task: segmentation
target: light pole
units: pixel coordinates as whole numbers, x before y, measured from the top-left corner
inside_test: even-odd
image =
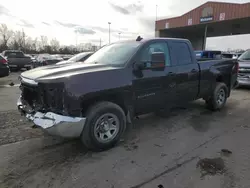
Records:
[[[158,17],[157,13],[158,9],[158,5],[156,5],[156,22],[157,20],[157,15]]]
[[[118,34],[119,36],[119,41],[120,39],[120,33],[121,35],[120,31]]]
[[[108,22],[109,26],[109,45],[110,43],[110,26],[111,22]]]
[[[77,43],[78,38],[77,34],[77,30],[75,30],[75,34],[76,42],[76,51],[77,49],[78,41]]]

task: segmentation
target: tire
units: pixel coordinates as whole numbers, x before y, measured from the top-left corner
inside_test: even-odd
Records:
[[[111,102],[105,102],[100,102],[94,105],[89,108],[86,114],[87,119],[82,132],[81,136],[81,140],[84,145],[89,149],[93,151],[102,151],[107,150],[113,147],[118,143],[126,128],[126,119],[125,114],[122,108],[116,104],[115,104]],[[112,117],[115,122],[117,128],[118,129],[114,131],[109,127],[114,126],[111,122],[109,125],[106,124],[108,128],[107,128],[99,122],[106,122],[102,118],[103,116],[107,118],[106,120],[109,119],[109,121],[106,121],[108,122],[112,121],[110,117]],[[112,136],[111,138],[106,138],[109,136],[110,137],[111,134]],[[111,129],[107,131],[106,130],[110,128]],[[95,130],[101,130],[97,133],[98,131]],[[98,126],[99,124],[99,129],[97,128]],[[103,139],[108,139],[105,141]],[[110,134],[108,134],[109,131]]]
[[[211,97],[210,96],[209,100],[206,100],[206,102],[208,109],[212,110],[213,111],[219,110],[223,108],[225,105],[227,100],[228,92],[228,86],[227,88],[226,84],[218,82],[217,84],[216,82],[216,86]]]

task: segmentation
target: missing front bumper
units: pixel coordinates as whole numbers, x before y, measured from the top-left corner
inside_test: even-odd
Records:
[[[73,117],[56,114],[52,112],[40,113],[42,112],[34,112],[27,106],[22,103],[21,98],[19,98],[17,102],[17,105],[18,109],[21,113],[21,114],[25,115],[27,119],[31,121],[36,125],[47,131],[49,134],[67,138],[75,138],[80,136],[84,126],[86,119],[85,117]]]

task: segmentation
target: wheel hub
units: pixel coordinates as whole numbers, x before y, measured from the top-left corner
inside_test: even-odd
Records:
[[[101,128],[101,132],[104,133],[110,130],[110,126],[108,122],[106,120],[104,123],[103,121]]]
[[[106,114],[101,115],[97,120],[95,124],[95,137],[99,142],[106,143],[114,139],[118,133],[120,127],[120,123],[118,117],[114,114],[110,113],[106,113]]]
[[[220,105],[222,105],[225,99],[225,91],[222,89],[220,89],[217,95],[217,103]]]

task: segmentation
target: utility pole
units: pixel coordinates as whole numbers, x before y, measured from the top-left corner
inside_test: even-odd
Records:
[[[158,16],[157,13],[158,9],[158,5],[156,5],[156,20],[156,22],[158,18],[157,17]]]
[[[77,50],[77,30],[75,30],[76,38],[76,52]]]
[[[100,47],[101,49],[102,42],[100,37]]]
[[[23,27],[22,30],[22,38],[23,42],[22,40],[23,44],[22,48],[23,47],[22,51],[23,49],[25,54],[26,52],[26,46],[25,35]]]
[[[207,31],[208,27],[209,26],[205,25],[205,29],[204,34],[203,43],[202,50],[205,50],[206,49],[206,45]]]
[[[109,45],[110,43],[110,26],[111,22],[108,22],[109,26]]]

